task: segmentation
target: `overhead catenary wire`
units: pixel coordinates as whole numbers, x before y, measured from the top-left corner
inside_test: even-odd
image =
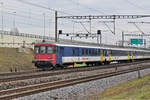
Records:
[[[18,1],[22,3],[23,3],[33,6],[38,7],[49,10],[53,11],[57,11],[55,9],[43,6],[43,5],[36,4],[31,2],[28,2],[24,0],[16,0]],[[71,15],[73,14],[69,14],[65,12],[59,11],[58,12],[65,14]],[[85,27],[83,24],[79,23],[83,26],[84,26],[84,29],[87,31],[85,28]],[[88,9],[89,9],[89,8],[88,7]],[[90,7],[90,9],[91,9],[91,8]],[[98,10],[97,9],[97,11],[98,11]]]
[[[77,5],[81,5],[80,6],[88,9],[92,11],[99,12],[97,13],[106,14],[102,11],[98,10],[94,8],[89,7],[81,4],[78,2],[76,2],[72,0],[68,0],[68,1],[73,3]]]
[[[125,2],[133,6],[134,7],[135,7],[142,10],[143,12],[143,10],[148,12],[148,14],[150,10],[146,10],[145,8],[140,6],[135,3],[134,3],[130,0],[131,1],[127,0],[124,0]]]
[[[63,14],[69,15],[73,15],[74,14],[70,14],[63,11],[58,10],[48,7],[43,6],[39,4],[34,3],[23,0],[16,0],[18,1],[25,4],[37,7],[45,9],[52,11],[56,12],[54,11],[56,11]]]
[[[57,11],[56,10],[52,8],[44,7],[44,6],[33,3],[22,0],[18,0],[16,1],[20,1],[20,2],[28,4],[34,6],[42,8],[53,11]],[[89,33],[88,31],[82,23],[80,21],[80,23],[85,30]],[[71,15],[73,14],[69,14],[65,12],[59,11],[58,12],[65,14]],[[92,9],[98,12],[99,12],[101,11],[99,11],[95,9]],[[91,9],[93,8],[86,7],[86,8]],[[101,12],[102,13],[104,14],[104,12]],[[84,5],[84,7],[85,7],[85,6]]]

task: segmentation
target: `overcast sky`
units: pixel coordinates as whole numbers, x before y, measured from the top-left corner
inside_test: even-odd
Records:
[[[58,10],[58,14],[59,16],[78,15],[99,15],[126,14],[141,14],[139,15],[145,14],[149,14],[150,10],[150,1],[148,0],[0,0],[1,3],[0,8],[1,9],[0,16],[0,20],[1,20],[2,13],[3,11],[4,21],[4,30],[11,30],[14,26],[14,21],[15,23],[15,27],[17,27],[19,31],[20,32],[43,35],[44,29],[43,30],[44,24],[44,14],[45,16],[46,22],[45,20],[46,26],[46,35],[49,36],[54,36],[54,14],[55,14],[53,10]],[[121,39],[121,32],[124,31],[128,32],[127,31],[131,32],[138,31],[138,29],[132,24],[127,23],[130,21],[149,21],[150,18],[141,18],[143,19],[129,20],[117,20],[116,29],[116,35],[113,35],[103,23],[99,23],[99,21],[105,21],[103,20],[92,20],[92,32],[94,33],[99,29],[100,29],[105,32],[102,32],[103,36],[103,43],[111,44],[111,43],[115,44],[117,41]],[[72,22],[72,20],[64,19],[59,19],[59,23],[58,28],[63,30],[63,32],[86,32],[83,26],[79,24],[75,23]],[[149,29],[150,24],[138,24],[139,27],[146,33],[150,32]],[[89,23],[83,23],[85,27],[89,30]],[[113,30],[113,25],[112,23],[108,23],[109,27]],[[1,28],[2,26],[2,21],[0,21],[0,26]],[[49,8],[51,10],[49,10],[45,8]],[[81,40],[85,40],[87,39],[83,39]]]

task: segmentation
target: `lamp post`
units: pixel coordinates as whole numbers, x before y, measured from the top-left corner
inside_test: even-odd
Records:
[[[1,16],[2,26],[1,33],[2,31],[1,35],[1,38],[3,38],[3,19],[4,21],[3,16],[3,2],[0,3],[1,5]]]
[[[50,39],[51,29],[51,19],[49,19],[49,37]]]
[[[14,16],[13,23],[13,33],[15,36],[16,32],[16,28],[15,30],[16,24],[15,26],[16,22],[16,19],[15,18],[16,12],[13,12]],[[13,35],[13,46],[15,42],[14,37]]]
[[[43,40],[45,40],[45,13],[43,13],[43,18],[44,16],[43,22],[44,34]]]
[[[55,13],[55,42],[58,42],[58,37],[59,37],[57,32],[58,24],[58,15],[57,17],[58,14],[56,10]]]
[[[16,12],[13,12],[14,16],[13,23],[13,27],[15,31],[16,23],[16,19],[15,18]]]

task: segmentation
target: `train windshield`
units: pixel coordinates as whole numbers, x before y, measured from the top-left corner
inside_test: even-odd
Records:
[[[57,50],[56,46],[47,46],[47,53],[51,54],[52,53],[56,53],[56,48]]]
[[[57,49],[56,46],[35,46],[34,53],[45,54],[46,53],[51,54],[56,53]]]
[[[39,52],[39,48],[40,50],[39,46],[35,46],[34,51],[35,54],[38,54]]]
[[[40,46],[40,53],[42,54],[46,53],[46,46]]]

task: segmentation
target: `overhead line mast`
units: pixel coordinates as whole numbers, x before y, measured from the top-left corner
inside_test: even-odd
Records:
[[[87,19],[91,21],[93,19],[113,19],[114,27],[114,31],[112,32],[115,36],[116,30],[116,26],[115,22],[116,24],[116,19],[135,19],[139,18],[150,17],[150,15],[89,15],[87,16],[59,16],[56,18],[65,19],[77,19],[75,20]]]

